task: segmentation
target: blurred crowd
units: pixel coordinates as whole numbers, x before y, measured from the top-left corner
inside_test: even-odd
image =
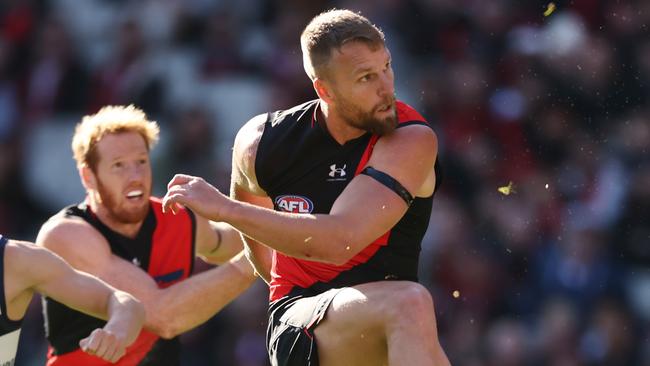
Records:
[[[433,216],[422,247],[420,278],[433,293],[442,345],[457,366],[579,365],[650,365],[650,39],[650,1],[588,0],[555,1],[554,8],[544,1],[489,0],[1,0],[0,5],[0,234],[33,241],[42,221],[63,207],[84,199],[69,147],[75,122],[104,105],[135,103],[162,126],[161,143],[153,151],[155,194],[164,194],[165,184],[177,171],[202,176],[221,189],[228,189],[232,140],[240,125],[258,113],[290,107],[316,97],[300,63],[299,33],[311,17],[333,6],[361,11],[385,31],[394,62],[398,98],[415,107],[430,121],[439,135],[443,184],[434,201]],[[264,342],[268,290],[260,283],[206,324],[183,336],[183,365],[267,366]],[[39,301],[32,302],[19,347],[18,366],[43,365],[46,349]]]

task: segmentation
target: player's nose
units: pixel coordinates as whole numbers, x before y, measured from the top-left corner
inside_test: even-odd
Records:
[[[382,74],[380,77],[380,83],[379,96],[383,97],[390,96],[394,95],[395,91],[394,86],[394,80],[392,76],[388,74]]]

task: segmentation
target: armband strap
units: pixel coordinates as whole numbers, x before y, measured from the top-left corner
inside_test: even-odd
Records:
[[[401,197],[406,203],[409,207],[412,203],[414,198],[398,181],[389,175],[385,173],[368,166],[369,167],[364,168],[360,174],[363,174],[371,177],[391,190]]]

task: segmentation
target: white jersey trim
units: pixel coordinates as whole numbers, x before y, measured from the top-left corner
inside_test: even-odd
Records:
[[[10,333],[0,336],[0,366],[13,366],[15,363],[15,359],[17,351],[18,343],[20,335],[20,328]]]

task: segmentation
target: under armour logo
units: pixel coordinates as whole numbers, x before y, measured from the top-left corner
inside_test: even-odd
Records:
[[[340,177],[345,177],[346,175],[345,168],[346,170],[346,164],[344,164],[342,168],[337,168],[335,163],[330,166],[331,171],[328,175],[331,177],[337,177],[337,175]]]

